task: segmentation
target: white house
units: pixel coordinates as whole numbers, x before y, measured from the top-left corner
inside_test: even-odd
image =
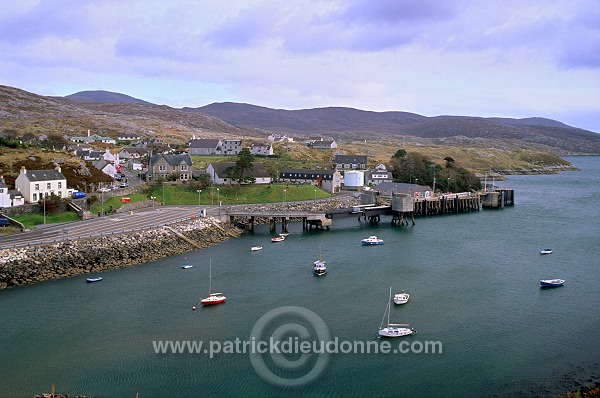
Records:
[[[223,140],[222,143],[220,151],[223,155],[238,155],[240,152],[242,148],[242,140]]]
[[[21,192],[26,202],[33,203],[37,202],[43,197],[53,194],[63,198],[70,197],[74,189],[67,189],[67,182],[59,166],[51,170],[28,170],[22,165],[19,176],[15,179],[15,187],[17,191]]]
[[[93,166],[100,170],[107,175],[111,177],[115,177],[113,176],[118,172],[116,168],[113,164],[102,159],[92,163]]]
[[[23,195],[17,190],[9,190],[10,197],[12,206],[21,206],[25,204],[25,201]]]
[[[333,149],[337,148],[337,143],[334,141],[326,141],[320,140],[322,141],[314,141],[312,145],[313,150],[314,149]]]
[[[279,180],[281,181],[298,184],[309,184],[318,186],[327,192],[332,193],[340,192],[342,180],[340,171],[336,170],[322,170],[300,169],[283,169],[279,175]]]
[[[103,156],[103,158],[104,160],[111,163],[118,164],[119,162],[119,158],[117,153],[117,155],[113,155],[108,148],[105,152]]]
[[[222,144],[221,140],[215,139],[200,139],[192,138],[189,142],[189,149],[188,151],[190,155],[215,155],[220,149]]]
[[[7,207],[11,207],[11,200],[8,186],[5,183],[4,179],[1,175],[0,178],[0,208]]]
[[[266,144],[252,144],[250,148],[250,153],[254,155],[259,155],[270,156],[274,154],[272,145]]]

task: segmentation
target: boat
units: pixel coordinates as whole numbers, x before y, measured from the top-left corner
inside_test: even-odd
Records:
[[[280,236],[284,237],[289,235],[290,234],[286,232],[284,233],[279,233],[279,237]]]
[[[394,303],[399,305],[407,303],[409,299],[410,295],[406,292],[403,289],[401,292],[394,295]]]
[[[414,329],[410,328],[408,324],[394,324],[390,323],[390,312],[391,308],[392,290],[390,286],[389,298],[385,312],[378,332],[379,336],[384,337],[401,337],[411,335],[415,333]],[[385,318],[387,314],[387,326],[383,327]]]
[[[285,240],[285,237],[283,236],[278,236],[280,237],[275,237],[271,238],[271,242],[281,242]]]
[[[212,288],[211,284],[212,280],[212,263],[210,258],[209,263],[209,295],[205,298],[201,300],[200,299],[200,304],[205,305],[212,305],[219,304],[225,302],[226,298],[227,297],[222,294],[224,293],[213,293],[211,292]]]
[[[189,269],[193,267],[193,265],[191,264],[185,264],[180,267],[183,269]]]
[[[87,278],[86,281],[87,283],[91,283],[98,282],[102,281],[104,279],[101,277],[89,277],[91,278]]]
[[[253,246],[252,248],[251,246],[251,251],[257,251],[262,250],[262,246]]]
[[[383,245],[384,243],[383,239],[381,239],[376,236],[368,236],[370,237],[361,240],[361,244],[364,245]]]
[[[561,279],[549,279],[547,280],[540,280],[540,287],[556,287],[563,286],[565,280]]]
[[[315,275],[322,275],[326,274],[327,270],[326,266],[324,261],[316,261],[314,267],[314,271]]]
[[[553,251],[552,249],[546,248],[545,249],[541,249],[540,252],[541,255],[547,254],[551,254]]]

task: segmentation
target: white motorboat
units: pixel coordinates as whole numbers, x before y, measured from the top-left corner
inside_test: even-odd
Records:
[[[398,305],[404,304],[408,302],[410,295],[406,292],[403,289],[402,292],[394,295],[394,303]]]
[[[565,281],[564,279],[549,279],[545,280],[540,280],[540,287],[556,287],[563,286],[563,285]]]
[[[262,250],[262,246],[253,246],[252,248],[251,246],[251,251],[257,251]]]
[[[188,269],[193,268],[193,265],[191,264],[185,264],[180,267],[183,269]]]
[[[361,244],[364,245],[383,245],[384,243],[383,239],[381,239],[376,236],[370,236],[367,238],[365,238],[361,240]]]
[[[548,248],[543,248],[545,249],[541,249],[540,252],[541,255],[549,254],[553,253],[553,250]]]

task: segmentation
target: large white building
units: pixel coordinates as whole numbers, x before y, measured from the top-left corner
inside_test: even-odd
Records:
[[[60,166],[50,170],[28,170],[22,165],[19,176],[15,179],[15,187],[23,196],[26,202],[33,203],[38,202],[42,197],[54,194],[62,198],[70,197],[74,189],[67,189],[67,183],[66,179],[62,173]]]

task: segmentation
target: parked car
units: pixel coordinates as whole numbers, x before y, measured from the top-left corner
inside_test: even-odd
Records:
[[[100,192],[109,192],[112,190],[109,188],[103,187],[97,190]]]
[[[123,181],[120,185],[120,188],[123,188],[128,187],[128,183],[124,182]]]
[[[76,199],[81,198],[85,198],[86,196],[87,195],[83,192],[79,191],[74,191],[72,194],[72,198]]]
[[[119,186],[115,185],[111,185],[110,188],[112,190],[118,190],[119,188]]]
[[[118,173],[114,175],[114,179],[117,181],[121,181],[122,179],[122,177],[120,173]]]

